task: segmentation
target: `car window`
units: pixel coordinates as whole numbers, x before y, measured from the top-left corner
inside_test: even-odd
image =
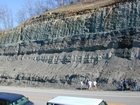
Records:
[[[47,103],[47,105],[54,105],[51,103]]]
[[[9,102],[5,100],[0,100],[0,105],[10,105],[10,102]]]
[[[21,98],[13,102],[13,105],[24,105],[27,101],[28,103],[28,98],[24,97]]]
[[[103,101],[98,105],[106,105],[108,104],[104,101]]]
[[[47,103],[47,105],[63,105],[61,104],[57,104],[51,103]]]

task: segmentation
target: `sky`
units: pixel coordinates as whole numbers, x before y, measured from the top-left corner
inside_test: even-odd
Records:
[[[25,0],[0,0],[0,6],[7,6],[8,8],[12,10],[13,14],[15,14],[19,11],[18,10],[22,8],[22,4],[26,3],[25,2]]]

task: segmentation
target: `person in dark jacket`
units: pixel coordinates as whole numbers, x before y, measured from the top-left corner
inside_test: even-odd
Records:
[[[126,82],[124,78],[123,85],[123,89],[125,92],[126,88]]]

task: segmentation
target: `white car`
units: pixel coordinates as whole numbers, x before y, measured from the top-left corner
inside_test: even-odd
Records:
[[[103,99],[89,98],[78,97],[64,96],[58,96],[48,101],[46,105],[108,105]]]

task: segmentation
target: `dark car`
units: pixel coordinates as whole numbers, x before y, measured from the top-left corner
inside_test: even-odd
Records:
[[[29,100],[28,98],[21,94],[10,93],[6,92],[0,92],[0,105],[34,105],[34,103],[30,101]]]

